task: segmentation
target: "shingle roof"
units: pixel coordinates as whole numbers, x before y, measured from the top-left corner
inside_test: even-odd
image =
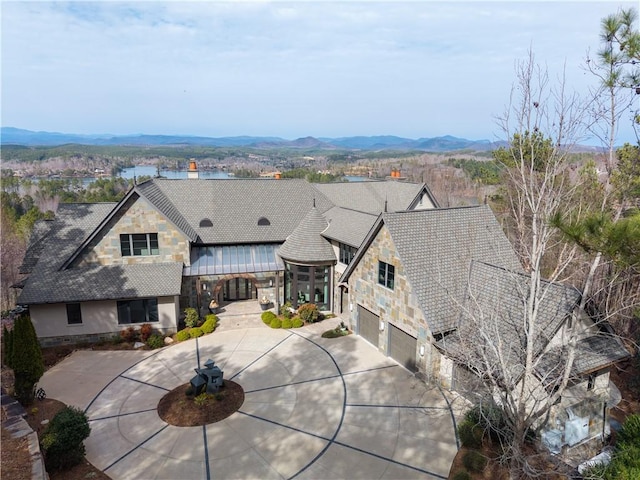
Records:
[[[469,270],[472,260],[481,261],[516,271],[521,271],[521,266],[512,246],[487,205],[470,207],[423,210],[382,214],[382,221],[389,231],[413,290],[419,301],[432,333],[444,332],[455,328],[457,321],[455,303],[464,297],[466,289]]]
[[[108,266],[90,266],[58,271],[52,270],[40,271],[36,274],[30,276],[19,298],[19,304],[63,303],[96,300],[109,300],[146,297],[171,296],[179,295],[181,291],[182,271],[182,263],[165,263],[163,264],[147,264]]]
[[[323,236],[342,243],[357,247],[363,242],[368,232],[378,218],[378,214],[365,213],[340,207],[334,207],[324,213],[329,225],[323,233]]]
[[[29,274],[35,267],[43,251],[46,244],[46,239],[52,228],[55,221],[42,219],[36,221],[34,225],[30,236],[28,245],[21,265],[19,268],[19,273],[24,274]]]
[[[524,310],[529,292],[530,278],[528,274],[510,271],[480,262],[473,262],[469,275],[465,298],[460,298],[460,306],[457,310],[460,314],[456,332],[443,338],[436,345],[452,358],[485,374],[490,365],[498,365],[500,357],[505,364],[501,367],[497,367],[493,373],[500,376],[499,380],[512,385],[517,382],[524,370],[526,347],[528,343]],[[534,335],[534,354],[536,358],[542,353],[563,323],[576,307],[580,300],[580,293],[574,288],[542,280],[538,297],[538,313],[536,319],[537,331]]]
[[[325,239],[321,235],[328,225],[325,219],[316,208],[312,208],[284,243],[278,250],[278,255],[282,258],[289,261],[302,264],[335,262],[336,258],[333,248],[329,242]]]
[[[573,378],[602,369],[631,355],[614,335],[603,332],[576,341],[575,357],[571,373]],[[558,365],[562,365],[567,355],[567,345],[554,348],[544,354],[537,365],[536,372],[540,378],[544,379],[545,383],[552,384],[563,371],[558,371]]]
[[[334,205],[325,196],[303,180],[244,179],[214,180],[193,179],[185,180],[154,179],[137,187],[139,192],[166,214],[171,215],[170,219],[177,225],[184,219],[197,235],[202,244],[230,244],[283,242],[291,233],[315,203],[319,211],[323,213]],[[200,222],[205,219],[210,219],[212,227],[201,227]],[[257,225],[261,218],[268,220],[269,225]]]
[[[423,184],[393,181],[363,181],[365,182],[314,184],[315,188],[326,195],[335,205],[358,211],[377,215],[385,210],[385,200],[387,204],[386,212],[406,210],[426,186]]]

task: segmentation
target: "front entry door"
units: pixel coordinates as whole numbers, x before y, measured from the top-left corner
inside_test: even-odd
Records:
[[[243,278],[233,278],[224,282],[223,297],[225,301],[232,301],[253,299],[257,298],[257,294],[251,280]]]

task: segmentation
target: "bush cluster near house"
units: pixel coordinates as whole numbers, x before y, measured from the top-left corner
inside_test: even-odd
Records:
[[[607,480],[634,480],[640,478],[640,414],[633,414],[627,417],[620,431],[617,433],[615,449],[613,454],[611,463],[605,467],[600,466],[592,468],[588,473],[585,473],[584,478],[595,478]]]
[[[162,334],[154,330],[152,324],[142,324],[138,330],[132,326],[122,329],[118,337],[113,338],[114,343],[125,342],[131,343],[139,341],[146,344],[148,348],[153,349],[164,347],[164,338]]]
[[[272,328],[281,328],[286,329],[295,328],[299,328],[303,326],[305,322],[314,322],[320,319],[320,315],[315,304],[307,304],[300,306],[296,314],[292,307],[290,302],[287,302],[281,307],[278,315],[271,311],[262,312],[261,318],[264,323]],[[309,318],[311,320],[305,320],[305,318]]]
[[[187,308],[185,311],[185,322],[186,328],[183,329],[177,332],[175,339],[180,342],[192,338],[196,338],[213,332],[217,326],[218,322],[218,317],[214,314],[209,314],[205,316],[204,321],[201,320],[197,313],[197,310],[193,308]]]

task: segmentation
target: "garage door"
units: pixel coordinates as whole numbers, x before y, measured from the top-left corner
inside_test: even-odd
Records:
[[[379,317],[370,311],[359,305],[358,306],[359,335],[377,347],[378,345],[378,334]]]
[[[417,339],[406,333],[393,325],[389,324],[390,333],[389,356],[397,361],[406,368],[412,371],[416,371],[416,359]]]

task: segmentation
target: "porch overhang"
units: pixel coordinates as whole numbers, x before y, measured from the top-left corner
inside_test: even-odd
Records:
[[[241,273],[250,273],[284,271],[284,264],[277,254],[279,244],[244,244],[240,245],[210,246],[194,246],[191,250],[191,265],[183,267],[183,276],[217,275]]]

